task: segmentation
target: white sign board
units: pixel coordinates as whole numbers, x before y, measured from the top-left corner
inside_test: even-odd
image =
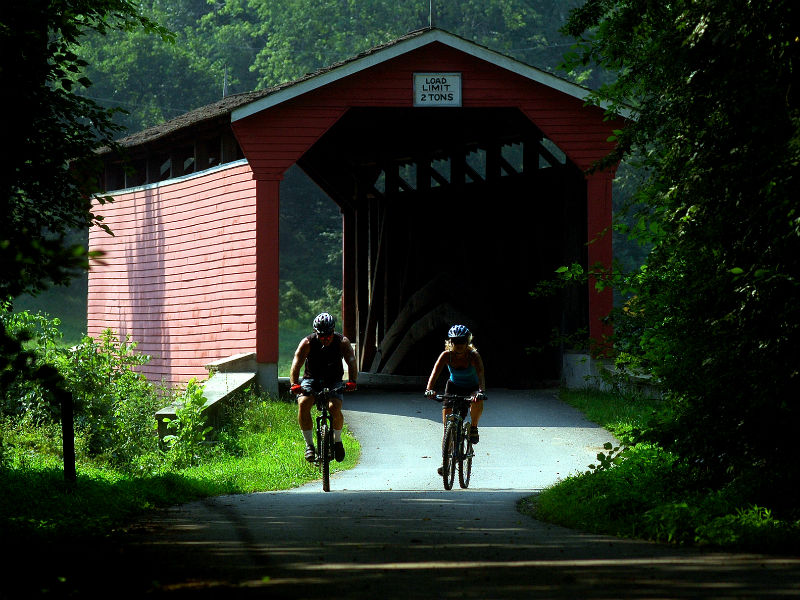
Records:
[[[414,73],[414,106],[421,107],[461,107],[461,73]]]

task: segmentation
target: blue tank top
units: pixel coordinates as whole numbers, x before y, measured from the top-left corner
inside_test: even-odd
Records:
[[[477,387],[479,382],[475,367],[471,364],[469,367],[458,369],[448,364],[450,375],[449,379],[456,385],[460,387]]]

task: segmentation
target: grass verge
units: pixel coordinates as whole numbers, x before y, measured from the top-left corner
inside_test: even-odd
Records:
[[[598,463],[584,473],[570,476],[537,494],[521,500],[517,509],[539,520],[594,533],[727,550],[773,553],[796,553],[800,548],[800,521],[790,518],[778,518],[767,508],[748,503],[748,490],[741,482],[718,489],[708,489],[699,484],[676,456],[652,444],[636,444],[631,432],[644,425],[658,407],[658,401],[634,396],[626,397],[594,390],[562,390],[561,398],[584,413],[591,420],[604,427],[628,448],[612,449],[598,455]]]
[[[27,443],[24,448],[7,436],[3,440],[4,459],[0,468],[0,537],[9,544],[18,539],[37,538],[43,540],[87,538],[106,535],[153,510],[210,496],[287,489],[319,479],[319,471],[303,459],[305,445],[296,423],[296,403],[271,399],[252,399],[234,408],[229,424],[222,428],[214,442],[206,446],[196,465],[181,470],[149,469],[139,473],[123,472],[101,463],[82,462],[78,467],[77,485],[69,486],[64,483],[60,458],[45,444]],[[343,440],[347,453],[345,461],[331,465],[333,471],[353,468],[361,451],[358,442],[345,430]]]

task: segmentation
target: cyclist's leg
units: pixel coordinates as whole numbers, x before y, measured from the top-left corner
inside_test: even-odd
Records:
[[[483,411],[483,401],[478,401],[470,403],[469,410],[471,424],[470,435],[470,440],[472,444],[479,443],[478,424]],[[478,391],[477,388],[470,388],[458,386],[453,386],[452,393],[464,396],[469,396],[473,395]]]
[[[484,400],[480,400],[475,402],[471,403],[470,408],[470,413],[471,421],[474,427],[478,427],[478,423],[483,411],[484,405]]]
[[[329,403],[329,411],[332,419],[334,450],[335,459],[339,462],[345,459],[345,452],[341,437],[344,421],[342,410],[342,398],[337,396],[331,396]]]
[[[312,429],[313,423],[312,424],[311,409],[314,404],[314,400],[313,396],[301,395],[297,397],[298,407],[298,424],[303,431]]]
[[[314,404],[314,396],[298,396],[298,422],[306,445],[305,454],[305,459],[310,462],[314,462],[315,454],[313,423],[311,415],[311,409]]]
[[[479,440],[478,422],[483,411],[483,400],[470,403],[470,415],[471,425],[469,435],[471,444],[477,444]]]
[[[341,397],[332,396],[329,401],[329,411],[331,415],[334,430],[340,430],[343,428],[344,420],[342,410],[342,406],[343,402]]]
[[[311,415],[311,410],[314,405],[314,397],[311,393],[313,386],[313,381],[306,379],[302,380],[303,389],[303,393],[298,396],[298,422],[304,439],[306,444],[305,457],[310,462],[314,460],[314,442],[313,421]]]

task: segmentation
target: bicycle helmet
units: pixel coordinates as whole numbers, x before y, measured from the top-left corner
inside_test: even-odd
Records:
[[[329,334],[334,332],[335,326],[335,318],[325,311],[316,316],[313,322],[313,329],[318,334]]]
[[[453,325],[448,332],[448,338],[452,343],[464,342],[468,343],[471,341],[472,335],[468,328],[463,325]]]

